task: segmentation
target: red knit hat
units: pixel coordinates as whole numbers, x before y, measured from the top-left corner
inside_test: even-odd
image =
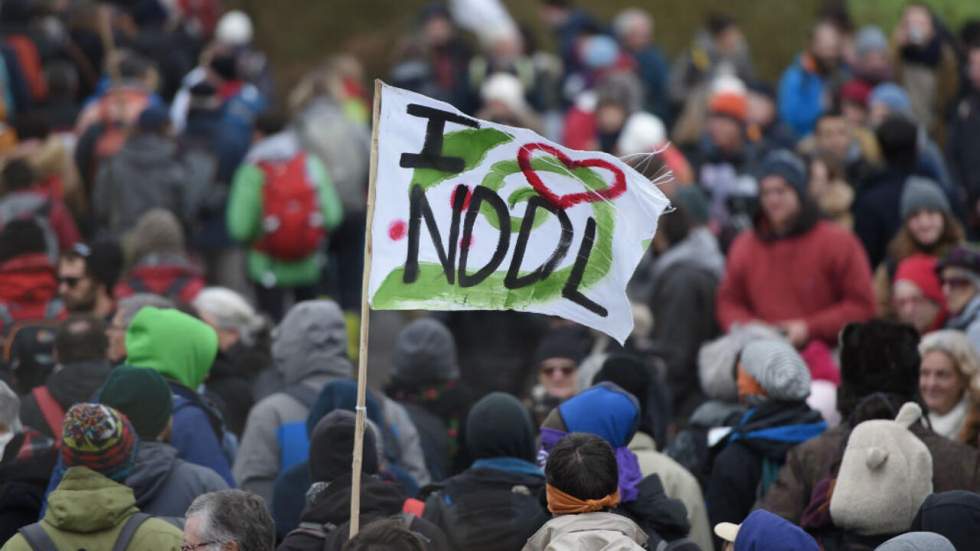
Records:
[[[858,104],[867,108],[869,98],[871,91],[871,87],[865,82],[858,80],[851,80],[842,85],[840,92],[841,101],[847,101]]]
[[[745,122],[748,114],[748,103],[746,95],[730,91],[723,91],[717,93],[712,96],[709,104],[710,113],[714,115],[722,115],[731,117],[740,122]]]
[[[915,284],[921,291],[925,297],[931,300],[945,309],[946,300],[942,290],[942,285],[935,269],[937,262],[935,257],[924,254],[915,254],[903,260],[898,265],[894,281],[904,280]]]

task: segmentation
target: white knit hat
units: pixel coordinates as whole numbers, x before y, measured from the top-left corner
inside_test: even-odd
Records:
[[[523,112],[527,110],[527,105],[524,98],[524,90],[522,82],[515,76],[508,73],[499,72],[492,75],[484,82],[481,88],[481,97],[484,102],[497,101],[505,105],[515,112]]]
[[[769,399],[787,401],[802,401],[810,394],[811,377],[806,363],[792,345],[781,339],[763,339],[750,342],[741,350],[740,364],[745,371],[754,378],[765,391]]]
[[[217,24],[215,34],[218,41],[231,46],[243,46],[248,44],[252,41],[253,35],[253,25],[249,16],[243,12],[238,10],[233,10],[224,14],[219,20]]]
[[[618,154],[622,156],[654,152],[664,144],[667,138],[666,129],[661,119],[650,113],[639,111],[630,115],[623,128],[617,143]]]
[[[876,535],[897,534],[908,531],[919,508],[933,490],[932,480],[933,470],[932,459],[929,449],[907,429],[921,418],[922,410],[916,403],[905,403],[894,421],[872,420],[859,424],[851,433],[842,461],[830,505],[830,511],[834,524],[840,528],[862,535]]]

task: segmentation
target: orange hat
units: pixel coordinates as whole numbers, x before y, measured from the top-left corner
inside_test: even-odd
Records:
[[[729,91],[723,91],[713,95],[710,101],[709,108],[711,114],[728,116],[744,123],[747,118],[748,105],[747,98],[742,94]]]

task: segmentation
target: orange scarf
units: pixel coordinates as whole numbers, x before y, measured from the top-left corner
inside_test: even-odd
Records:
[[[600,511],[605,509],[612,508],[619,504],[620,500],[619,490],[598,500],[589,499],[583,500],[570,495],[549,484],[546,484],[546,493],[548,506],[548,510],[555,515],[576,514]]]

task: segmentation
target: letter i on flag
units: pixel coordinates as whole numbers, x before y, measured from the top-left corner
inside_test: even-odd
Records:
[[[374,214],[371,229],[372,252],[368,293],[371,308],[381,310],[417,309],[434,310],[513,310],[555,315],[592,327],[623,343],[633,329],[632,312],[625,289],[656,230],[659,217],[670,202],[655,185],[611,154],[570,150],[546,140],[531,131],[467,117],[449,105],[409,91],[382,85],[378,118]]]

